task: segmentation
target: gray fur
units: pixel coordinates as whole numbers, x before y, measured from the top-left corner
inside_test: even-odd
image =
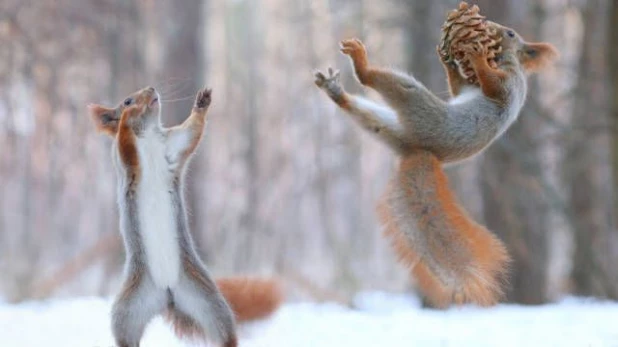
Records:
[[[375,133],[377,137],[398,153],[403,154],[419,148],[432,152],[441,162],[448,163],[466,159],[482,151],[504,132],[516,119],[525,101],[527,89],[526,78],[517,59],[505,59],[502,68],[511,72],[503,87],[508,91],[507,107],[503,107],[485,96],[477,86],[477,94],[467,101],[457,102],[457,97],[446,102],[439,98],[413,77],[396,71],[381,70],[382,77],[373,79],[371,87],[379,93],[389,107],[397,116],[397,123],[387,119],[375,109],[384,106],[360,97],[347,94],[341,86],[338,72],[330,72],[328,77],[320,73],[316,73],[316,82],[335,102],[340,103],[343,98],[353,101],[361,99],[368,105],[364,107],[352,107],[346,111],[363,127]],[[474,87],[468,87],[460,96],[470,93]]]
[[[171,290],[175,300],[175,305],[177,309],[195,319],[213,340],[221,343],[235,337],[235,321],[231,310],[197,253],[188,227],[184,196],[181,194],[183,182],[178,179],[173,182],[172,200],[175,206],[179,206],[176,210],[176,216],[179,233],[179,240],[183,264],[190,264],[200,272],[202,278],[206,279],[207,285],[201,285],[199,281],[191,277],[187,270],[182,274],[178,288]],[[177,170],[178,178],[183,177],[184,165]]]
[[[140,182],[123,165],[119,156],[117,140],[112,147],[113,160],[117,173],[117,199],[120,217],[120,228],[126,250],[125,277],[125,286],[116,299],[112,309],[112,330],[118,347],[138,347],[145,328],[153,317],[166,311],[171,315],[181,315],[205,334],[209,340],[230,347],[236,346],[236,336],[234,315],[196,252],[189,230],[183,191],[184,171],[190,158],[179,156],[167,159],[173,177],[169,187],[170,200],[173,205],[174,216],[182,267],[178,284],[172,288],[160,288],[155,285],[150,274],[145,254],[144,244],[140,235],[144,232],[140,228],[138,213],[139,207],[136,187]],[[163,139],[176,130],[173,128],[165,129],[160,126],[159,116],[142,117],[140,123],[132,125],[134,133],[139,137],[146,131],[156,131]],[[188,268],[197,269],[197,277],[188,270]]]

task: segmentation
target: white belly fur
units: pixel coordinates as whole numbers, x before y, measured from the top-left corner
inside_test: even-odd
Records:
[[[168,165],[165,159],[165,146],[162,139],[154,134],[146,134],[145,138],[138,139],[139,160],[142,171],[137,195],[138,201],[139,227],[149,271],[156,286],[162,288],[174,287],[179,280],[180,268],[180,256],[178,236],[176,228],[174,209],[169,191],[171,190],[171,175],[168,171]]]

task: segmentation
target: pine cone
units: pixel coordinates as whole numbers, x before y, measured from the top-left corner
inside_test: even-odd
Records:
[[[458,8],[449,12],[446,20],[442,27],[442,35],[439,50],[441,57],[446,63],[450,63],[454,62],[459,68],[460,74],[471,84],[478,85],[478,80],[471,66],[469,61],[465,59],[463,47],[470,44],[481,44],[487,49],[488,55],[488,62],[492,67],[496,68],[497,64],[495,60],[496,55],[500,53],[502,49],[500,45],[502,38],[498,35],[497,30],[486,23],[485,17],[480,14],[480,8],[476,5],[470,6],[465,2],[461,2]]]

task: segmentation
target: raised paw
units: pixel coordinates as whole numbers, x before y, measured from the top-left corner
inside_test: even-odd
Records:
[[[439,45],[437,46],[436,47],[436,51],[439,58],[442,64],[447,67],[451,69],[457,69],[457,65],[456,64],[453,60],[451,56],[450,56],[443,51]]]
[[[340,51],[344,54],[348,55],[354,62],[357,67],[362,67],[367,65],[367,54],[366,49],[363,42],[356,38],[351,39],[343,40],[340,43]]]
[[[339,103],[343,98],[344,92],[342,87],[340,83],[340,77],[339,71],[328,68],[328,76],[319,71],[315,73],[315,84],[322,89],[335,101]]]
[[[441,49],[440,45],[437,45],[436,48],[436,52],[438,56],[442,63],[448,63],[449,59],[449,56]]]
[[[211,103],[211,99],[212,89],[206,88],[204,88],[197,93],[195,101],[194,107],[199,109],[208,107]]]
[[[462,51],[463,49],[464,54],[470,58],[485,58],[488,56],[489,52],[487,47],[481,43],[479,42],[473,42],[462,46]]]
[[[366,50],[363,43],[359,39],[355,38],[351,39],[343,40],[340,42],[341,52],[347,55],[366,55]]]
[[[324,75],[323,73],[319,71],[315,73],[315,81],[314,81],[317,86],[330,92],[341,91],[340,78],[340,72],[337,70],[333,70],[332,68],[328,68],[328,76]]]

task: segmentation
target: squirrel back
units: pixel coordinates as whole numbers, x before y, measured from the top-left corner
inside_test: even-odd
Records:
[[[448,186],[448,180],[442,168],[441,162],[431,152],[419,150],[402,157],[400,164],[378,208],[379,216],[385,226],[385,234],[391,241],[398,256],[410,269],[422,291],[435,306],[444,307],[450,304],[474,303],[485,306],[495,304],[502,297],[504,281],[510,260],[508,253],[502,242],[484,227],[473,221],[459,204]]]

